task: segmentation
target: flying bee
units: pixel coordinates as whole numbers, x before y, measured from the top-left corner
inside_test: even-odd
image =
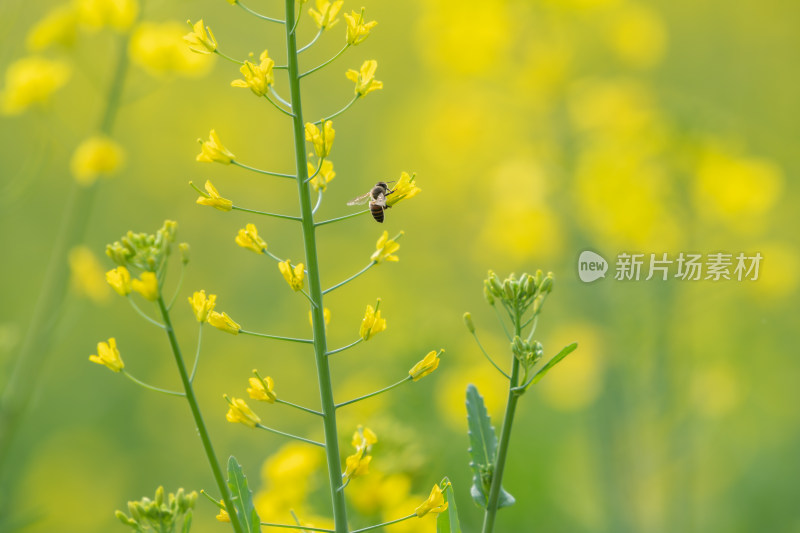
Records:
[[[374,187],[368,192],[348,202],[347,205],[361,205],[368,202],[370,211],[374,219],[379,223],[383,223],[384,219],[384,211],[390,207],[386,203],[386,197],[395,191],[390,189],[387,182],[380,181],[376,183]]]

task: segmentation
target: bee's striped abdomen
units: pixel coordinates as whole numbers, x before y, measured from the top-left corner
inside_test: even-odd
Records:
[[[378,223],[383,223],[384,219],[384,207],[379,204],[375,202],[370,202],[370,210],[373,217]]]

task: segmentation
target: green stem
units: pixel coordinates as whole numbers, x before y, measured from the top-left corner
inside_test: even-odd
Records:
[[[269,95],[265,94],[264,97],[277,109],[284,114],[291,117],[293,114],[279,106],[276,102],[269,97]]]
[[[325,29],[321,28],[319,30],[312,40],[308,43],[299,49],[298,49],[297,53],[299,54],[306,50],[315,44],[324,31],[324,30]]]
[[[310,531],[328,533],[335,533],[334,530],[304,526],[289,524],[283,524],[264,522],[260,522],[261,526],[280,528],[295,529],[306,531]]]
[[[198,334],[197,347],[196,349],[195,358],[190,376],[189,382],[193,384],[196,374],[198,368],[201,350],[202,342],[203,323],[199,323]]]
[[[350,348],[362,342],[364,338],[359,338],[359,339],[347,345],[337,349],[329,351],[325,354],[328,356],[335,354]]]
[[[322,413],[318,411],[307,408],[278,398],[276,398],[275,401],[277,403],[283,404],[297,409],[308,413],[317,415],[322,417]]]
[[[240,1],[235,2],[244,10],[254,16],[260,19],[281,24],[285,24],[285,21],[263,15],[254,11],[240,2]]]
[[[236,64],[240,65],[240,66],[245,64],[243,63],[245,62],[237,60],[221,52],[218,48],[214,50],[214,53],[227,60]]]
[[[375,261],[371,261],[367,266],[357,273],[348,278],[341,282],[325,290],[324,290],[322,294],[326,294],[338,288],[355,279],[364,273],[378,263]]]
[[[301,218],[293,216],[280,214],[266,212],[245,208],[233,205],[231,210],[236,210],[255,214],[267,216],[284,219],[291,220],[299,221]]]
[[[309,439],[288,433],[268,427],[261,424],[257,422],[256,427],[267,431],[276,434],[310,444],[324,448],[325,444]]]
[[[238,333],[242,334],[261,337],[265,338],[295,342],[312,344],[314,341],[310,339],[305,339],[286,337],[274,335],[260,333],[247,331],[242,329]]]
[[[196,398],[180,349],[171,321],[168,311],[161,296],[159,296],[157,303],[162,316],[172,352],[175,360],[193,418],[216,483],[226,507],[229,511],[231,522],[236,533],[246,533],[240,522],[240,518],[236,514],[234,505],[228,487],[218,460],[215,453]]]
[[[517,402],[520,396],[514,389],[519,385],[520,362],[512,353],[512,370],[510,378],[507,402],[497,453],[493,475],[483,522],[482,533],[491,533],[494,527],[502,481]],[[519,336],[521,332],[521,323],[518,311],[513,317],[515,329],[515,336]]]
[[[409,515],[398,519],[387,522],[370,526],[352,531],[352,533],[360,533],[393,524],[410,519],[416,517],[416,512]]]
[[[129,294],[127,298],[134,310],[147,321],[156,326],[162,329],[166,328],[165,326],[149,316],[145,313],[140,308]]]
[[[258,173],[273,176],[291,179],[296,179],[296,176],[287,174],[263,170],[252,167],[241,163],[236,160],[232,160],[230,164]]]
[[[342,476],[335,407],[333,396],[331,373],[326,355],[327,345],[323,311],[323,295],[321,287],[314,221],[312,211],[309,186],[305,182],[308,173],[305,140],[305,127],[303,121],[299,71],[295,26],[295,0],[285,0],[288,78],[293,112],[293,125],[296,171],[309,285],[310,297],[314,304],[311,308],[313,327],[315,359],[317,370],[322,412],[326,457],[329,479],[329,487],[336,533],[348,533],[346,505],[343,491],[338,490],[342,483]]]
[[[160,388],[152,386],[136,378],[123,369],[121,373],[130,380],[146,389],[156,392],[162,393],[167,395],[183,397],[187,396],[183,393]]]
[[[499,367],[487,352],[482,345],[476,333],[472,332],[473,337],[484,355],[489,362],[502,374],[509,380],[512,378],[506,372]]]
[[[268,87],[270,92],[279,102],[288,107],[291,108],[291,104],[283,98],[281,97],[272,84],[271,83]]]
[[[315,223],[315,226],[319,227],[320,226],[332,223],[362,215],[370,212],[369,209],[363,211],[327,220]]]
[[[377,395],[388,391],[403,384],[404,383],[413,379],[410,375],[405,378],[389,386],[374,392],[336,405],[337,409],[356,402],[364,400]]]
[[[321,124],[336,117],[340,115],[346,111],[359,99],[359,95],[356,95],[349,103],[338,111],[329,116],[328,116],[314,123],[317,124]]]
[[[299,74],[299,78],[302,78],[311,74],[323,68],[331,63],[344,53],[348,49],[350,45],[346,44],[338,53],[328,60],[314,68],[301,74]]]

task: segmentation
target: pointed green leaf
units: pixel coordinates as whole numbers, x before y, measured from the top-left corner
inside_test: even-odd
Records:
[[[540,380],[557,364],[576,349],[578,345],[577,343],[573,343],[565,347],[542,368],[538,371],[532,379],[531,384],[536,383]]]
[[[244,523],[245,529],[250,533],[261,533],[260,520],[254,506],[253,499],[253,495],[248,485],[247,479],[235,457],[231,456],[228,463],[228,479],[227,484],[231,491],[232,498],[236,514]]]
[[[444,512],[439,514],[437,520],[437,533],[461,533],[461,530],[456,506],[455,495],[452,484],[446,476],[439,485],[446,483],[446,488],[443,493],[444,501],[448,503],[448,509]]]

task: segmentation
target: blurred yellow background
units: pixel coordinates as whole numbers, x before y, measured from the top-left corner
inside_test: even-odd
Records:
[[[471,501],[464,402],[466,384],[477,384],[499,430],[506,384],[486,363],[461,322],[462,312],[471,311],[482,340],[496,359],[508,362],[508,345],[481,293],[486,272],[554,271],[556,284],[537,329],[547,357],[574,340],[580,347],[521,399],[504,486],[519,503],[499,512],[497,532],[635,533],[799,531],[800,431],[797,386],[798,188],[800,3],[591,0],[347,2],[344,11],[366,7],[367,18],[380,22],[365,41],[304,82],[304,114],[309,121],[337,111],[353,96],[345,71],[375,58],[383,86],[336,120],[335,178],[322,199],[321,219],[351,213],[345,202],[403,171],[416,172],[421,195],[388,211],[383,227],[365,216],[318,228],[323,286],[330,286],[366,266],[380,232],[405,232],[396,263],[384,263],[327,297],[332,348],[354,341],[365,306],[379,298],[389,328],[378,337],[332,358],[337,399],[344,400],[396,382],[430,349],[447,349],[433,376],[341,411],[342,450],[359,423],[378,434],[371,475],[350,486],[354,528],[410,513],[445,474],[453,480],[465,532],[478,532],[482,513]],[[240,59],[267,48],[279,64],[284,64],[282,30],[220,0],[145,0],[133,34],[131,63],[112,135],[126,154],[121,172],[98,183],[83,242],[100,263],[73,254],[73,282],[47,353],[38,353],[32,402],[0,470],[2,522],[9,531],[122,531],[112,512],[162,486],[216,492],[185,402],[146,391],[86,360],[98,341],[116,337],[128,371],[157,387],[180,387],[166,339],[102,284],[102,272],[113,267],[103,248],[129,230],[153,233],[166,218],[178,221],[178,239],[191,244],[191,259],[173,318],[188,359],[194,352],[197,325],[184,299],[199,288],[218,294],[218,306],[249,330],[299,337],[310,335],[306,300],[287,287],[273,262],[234,245],[237,230],[252,221],[275,254],[303,262],[301,232],[292,222],[197,206],[189,184],[211,179],[224,196],[245,207],[297,215],[296,184],[229,166],[197,163],[198,139],[214,127],[228,148],[253,167],[292,173],[291,123],[268,104],[229,84],[240,75],[235,64],[186,52],[180,37],[200,18],[212,28],[223,52]],[[30,321],[73,182],[69,163],[78,144],[96,133],[120,43],[127,20],[91,20],[107,0],[81,0],[83,23],[71,44],[46,46],[54,27],[30,31],[63,2],[4,0],[0,6],[0,102],[0,245],[4,252],[0,317],[0,385],[4,391]],[[206,330],[196,387],[219,457],[236,455],[259,494],[261,510],[270,509],[278,495],[310,516],[328,515],[323,459],[306,456],[280,437],[226,423],[223,394],[242,396],[252,367],[273,377],[280,397],[315,408],[319,405],[312,355],[306,347]],[[620,253],[762,253],[757,281],[615,281],[612,261]],[[61,87],[42,105],[27,106],[13,90],[12,64],[31,55],[60,63],[51,81]],[[258,405],[262,420],[277,429],[320,438],[317,422],[282,405]],[[612,262],[607,278],[588,285],[578,280],[577,257],[588,248]],[[338,52],[345,38],[341,20],[301,60],[307,69]],[[211,505],[199,500],[193,532],[222,531]],[[250,0],[249,8],[280,17],[282,3]],[[299,31],[301,44],[315,35],[306,4]],[[386,531],[432,531],[428,519]],[[281,471],[275,455],[297,459],[299,470]],[[278,91],[289,96],[282,70],[275,71]]]

